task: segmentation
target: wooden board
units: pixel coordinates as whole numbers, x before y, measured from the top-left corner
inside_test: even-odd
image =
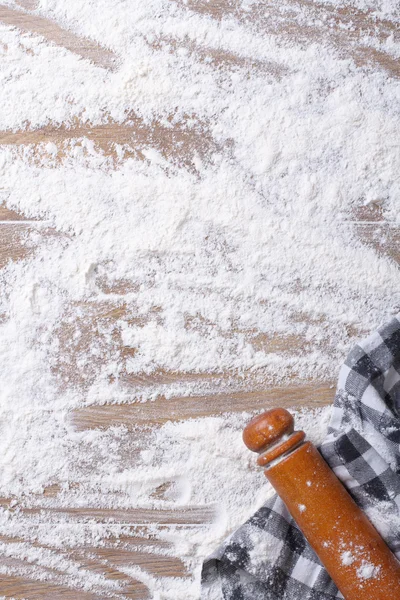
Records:
[[[386,20],[379,21],[368,12],[350,8],[336,8],[331,4],[302,0],[280,3],[255,3],[254,10],[246,11],[235,0],[170,0],[181,6],[218,19],[230,13],[240,20],[251,21],[256,29],[305,44],[311,41],[328,41],[346,57],[352,58],[358,65],[384,71],[392,78],[400,77],[400,64],[387,54],[366,46],[364,40],[371,30],[381,42],[396,33],[396,24]],[[46,490],[35,506],[23,510],[27,517],[42,515],[44,520],[62,518],[63,514],[84,522],[89,518],[99,523],[105,520],[132,523],[131,530],[125,537],[109,538],[99,547],[64,548],[62,552],[82,566],[120,583],[123,591],[121,597],[141,600],[149,595],[146,586],[120,570],[125,565],[138,565],[156,575],[186,578],[185,566],[180,560],[150,550],[161,545],[143,532],[151,524],[189,526],[208,523],[212,516],[207,509],[190,508],[180,511],[78,509],[74,508],[60,510],[45,508],[42,502],[47,498],[57,498],[61,488],[56,484]],[[253,386],[250,375],[245,389],[196,397],[175,397],[166,402],[161,398],[146,404],[105,405],[82,408],[70,416],[77,431],[122,424],[129,428],[139,424],[152,428],[171,420],[221,414],[225,412],[258,410],[277,404],[289,407],[316,407],[331,403],[334,395],[333,381],[312,382],[295,379],[290,386],[263,387],[258,380]],[[62,159],[63,143],[71,139],[86,137],[111,158],[115,152],[115,143],[130,145],[129,155],[142,158],[142,149],[149,145],[176,162],[193,168],[188,158],[196,150],[200,156],[218,148],[211,135],[192,128],[190,134],[180,125],[165,126],[157,122],[146,124],[137,115],[129,114],[123,123],[110,122],[100,126],[77,122],[71,126],[47,126],[38,130],[0,131],[0,144],[13,146],[28,144],[36,145],[50,141],[59,146],[59,155]],[[0,5],[0,22],[41,35],[50,42],[66,48],[106,69],[118,69],[118,58],[108,49],[65,29],[56,23],[28,12],[37,6],[36,0],[19,0],[20,11]],[[23,576],[18,573],[18,560],[0,555],[0,594],[9,598],[91,600],[102,598],[102,592],[77,591],[62,583],[61,574],[43,567],[40,573],[26,562]],[[400,262],[400,231],[394,224],[385,221],[378,205],[356,209],[352,216],[357,234],[362,242],[396,262]],[[26,233],[34,228],[41,236],[56,235],[47,226],[0,206],[0,269],[12,261],[22,260],[33,250],[25,245]],[[220,68],[236,66],[261,69],[269,76],[280,78],[283,68],[277,64],[255,63],[229,53],[192,45],[189,49],[202,58],[213,61]],[[125,378],[124,384],[149,386],[155,383],[204,380],[206,375],[159,372],[151,376],[141,374]],[[259,344],[274,351],[284,350],[295,353],[303,347],[305,340],[300,337],[264,339],[260,333]],[[95,310],[88,305],[87,314],[90,322],[102,319],[117,319],[124,309],[122,304],[112,302]],[[296,15],[298,7],[308,7],[310,19],[307,24],[298,22]],[[1,566],[15,567],[16,575],[1,575]],[[0,504],[13,511],[13,499],[2,498]],[[73,370],[73,364],[56,366],[64,375]],[[0,540],[6,545],[24,540],[17,537]],[[173,49],[183,44],[175,40],[169,40]],[[137,523],[141,525],[142,536],[137,531]]]

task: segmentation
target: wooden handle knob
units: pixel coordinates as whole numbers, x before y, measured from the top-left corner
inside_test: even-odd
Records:
[[[259,415],[252,419],[245,428],[243,432],[243,440],[245,444],[250,450],[260,453],[257,463],[266,468],[281,456],[285,455],[304,441],[305,435],[303,431],[298,431],[294,432],[294,420],[292,415],[286,410],[282,408],[275,408]]]

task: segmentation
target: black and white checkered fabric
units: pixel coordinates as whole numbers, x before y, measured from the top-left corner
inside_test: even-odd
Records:
[[[327,437],[319,449],[326,460],[358,504],[366,513],[394,553],[400,560],[400,315],[354,348],[341,368],[337,390]],[[247,522],[238,530],[204,563],[202,575],[202,600],[330,600],[334,598],[343,598],[280,499],[275,495]]]

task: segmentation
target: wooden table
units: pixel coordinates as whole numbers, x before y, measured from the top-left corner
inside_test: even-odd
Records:
[[[331,4],[306,0],[265,3],[256,3],[250,12],[240,8],[241,3],[233,0],[189,0],[186,7],[218,19],[230,13],[240,20],[251,20],[257,28],[300,43],[328,41],[358,65],[386,71],[388,77],[400,78],[400,63],[384,53],[363,45],[363,36],[372,34],[381,41],[398,32],[396,24],[386,20],[375,20],[369,12],[348,8],[336,8]],[[258,385],[253,387],[250,376],[244,388],[200,398],[173,398],[166,403],[161,399],[146,404],[90,406],[77,411],[72,417],[78,430],[124,424],[129,428],[138,423],[155,428],[166,421],[219,414],[229,411],[251,411],[265,408],[266,404],[283,406],[316,407],[331,403],[334,394],[333,381],[312,382],[296,380],[289,386],[264,389]],[[142,155],[137,148],[145,141],[165,155],[178,154],[183,162],[187,153],[194,148],[201,150],[209,141],[186,133],[184,129],[166,128],[159,124],[147,125],[137,117],[131,117],[125,124],[109,121],[106,125],[94,126],[78,123],[71,128],[48,126],[38,130],[0,131],[0,145],[38,144],[44,142],[59,144],[68,139],[84,137],[89,138],[107,155],[114,156],[113,143],[128,144],[134,157]],[[97,548],[65,549],[69,556],[73,556],[84,567],[121,582],[123,586],[123,597],[141,599],[147,596],[146,586],[123,573],[120,568],[125,565],[141,565],[155,575],[183,577],[188,576],[180,559],[151,553],[152,539],[132,534],[121,538],[107,540],[107,544]],[[36,5],[36,0],[19,0],[21,11],[0,5],[0,21],[29,32],[38,33],[48,40],[109,69],[115,68],[115,57],[112,53],[46,19],[29,13]],[[353,216],[359,236],[364,243],[399,263],[399,230],[384,220],[379,205],[357,209]],[[207,512],[195,508],[179,511],[132,510],[128,511],[72,508],[64,511],[77,518],[92,517],[98,521],[109,518],[144,523],[185,524],[202,523],[209,518]],[[44,236],[50,234],[46,228],[2,206],[0,210],[0,269],[10,261],[22,261],[31,251],[22,242],[26,231],[34,229]],[[10,598],[94,599],[101,596],[87,592],[78,592],[66,586],[30,578],[0,576],[0,594]],[[132,383],[147,384],[195,379],[197,375],[159,372],[155,375],[132,377]],[[260,340],[272,350],[288,349],[296,353],[301,347],[304,340],[294,337]],[[122,307],[109,305],[91,313],[93,322],[120,318]],[[243,64],[243,58],[213,51],[220,64]],[[300,6],[307,7],[311,17],[308,25],[297,24],[295,9]],[[60,486],[54,485],[44,491],[44,497],[56,497]],[[11,499],[2,497],[0,504],[5,507],[12,506]],[[318,16],[323,18],[319,25],[312,25],[312,19]],[[29,510],[40,512],[40,501],[37,507]],[[2,537],[2,543],[12,541]],[[0,555],[0,562],[8,560]]]

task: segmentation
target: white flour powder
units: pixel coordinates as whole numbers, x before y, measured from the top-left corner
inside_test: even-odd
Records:
[[[399,80],[391,66],[400,53],[397,36],[384,19],[399,19],[396,2],[352,2],[355,24],[333,25],[331,3],[279,3],[263,16],[253,1],[225,2],[223,12],[212,16],[212,1],[150,0],[146,2],[55,0],[24,2],[3,4],[0,12],[32,9],[33,16],[55,20],[63,29],[100,44],[116,61],[95,64],[34,34],[0,23],[0,127],[15,144],[0,146],[0,202],[24,217],[39,220],[32,226],[14,226],[27,255],[22,260],[7,263],[0,272],[0,423],[0,495],[13,501],[0,511],[0,534],[16,538],[0,547],[0,571],[48,579],[50,571],[56,583],[121,598],[120,585],[87,568],[62,549],[105,546],[114,536],[131,535],[129,512],[126,524],[83,522],[56,511],[69,506],[115,510],[198,507],[204,516],[191,525],[136,525],[147,552],[176,556],[186,562],[189,578],[164,578],[134,563],[119,567],[120,572],[139,580],[159,599],[198,599],[200,560],[272,493],[240,440],[240,431],[249,415],[224,416],[167,424],[151,432],[115,426],[105,430],[75,430],[69,412],[85,405],[142,401],[232,390],[264,389],[276,382],[335,379],[340,364],[355,339],[400,310],[398,266],[386,252],[400,221]],[[322,439],[330,412],[300,414],[299,422],[316,442]],[[29,143],[31,130],[61,127],[38,146]],[[361,229],[374,247],[359,240],[361,214],[377,215],[378,223]],[[283,34],[286,9],[305,35]],[[40,493],[54,483],[62,487],[57,496],[42,498]],[[107,145],[107,123],[115,134],[115,144]],[[48,511],[40,515],[23,509],[41,505]],[[370,65],[359,66],[372,48]],[[366,24],[358,37],[359,20]]]

